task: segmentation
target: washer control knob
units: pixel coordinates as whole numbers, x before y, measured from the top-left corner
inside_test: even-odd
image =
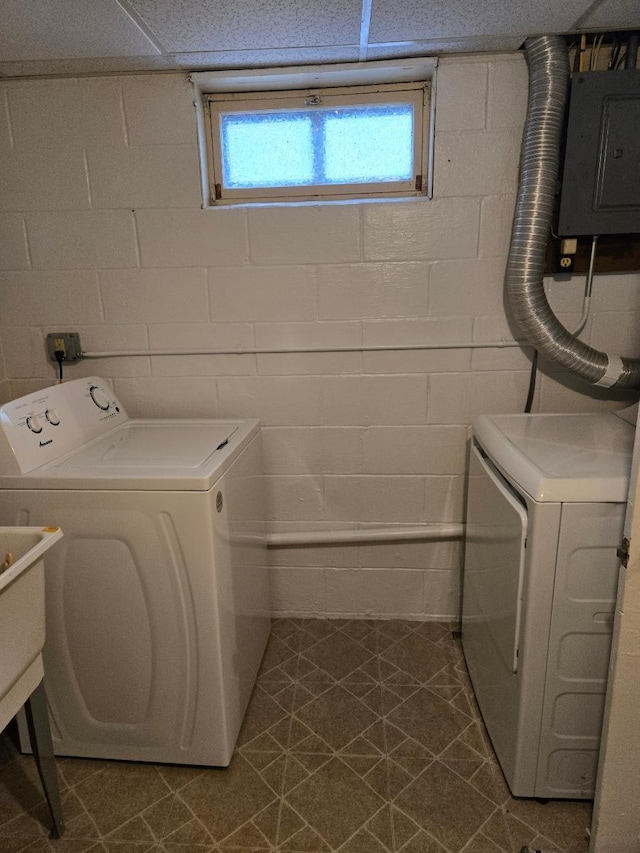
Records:
[[[102,389],[97,386],[91,386],[89,390],[90,397],[96,406],[103,411],[107,411],[110,406],[110,400]]]
[[[36,415],[27,417],[26,422],[27,427],[34,433],[38,434],[42,432],[42,426],[39,417]]]
[[[56,410],[50,409],[45,410],[45,418],[50,424],[55,426],[60,424],[60,418]]]

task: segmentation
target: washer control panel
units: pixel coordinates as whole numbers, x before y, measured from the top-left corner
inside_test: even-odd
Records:
[[[0,409],[0,473],[27,473],[45,464],[53,462],[129,419],[126,412],[107,382],[99,377],[91,377],[86,379],[78,379],[38,391],[5,404]]]

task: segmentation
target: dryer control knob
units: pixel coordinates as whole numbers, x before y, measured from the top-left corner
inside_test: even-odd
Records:
[[[27,417],[26,422],[27,427],[34,433],[38,434],[42,432],[42,426],[39,417],[36,415]]]
[[[92,400],[97,407],[104,411],[108,410],[111,402],[102,389],[97,386],[90,386],[89,393]]]
[[[48,422],[52,425],[60,425],[60,418],[56,410],[50,409],[45,410],[45,417]]]

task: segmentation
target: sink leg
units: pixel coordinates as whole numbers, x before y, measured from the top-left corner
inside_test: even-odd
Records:
[[[62,835],[64,828],[64,821],[60,797],[57,769],[54,756],[47,707],[47,703],[43,680],[25,703],[25,709],[30,739],[36,764],[50,813],[53,825],[51,837],[57,838]]]

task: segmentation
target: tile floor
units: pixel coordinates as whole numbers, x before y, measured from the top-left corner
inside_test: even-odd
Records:
[[[0,780],[0,853],[152,853],[212,853],[219,851],[281,851],[285,853],[386,853],[518,853],[524,844],[547,853],[586,853],[591,804],[579,801],[539,803],[510,797],[478,716],[459,645],[447,624],[431,623],[279,619],[274,622],[272,635],[231,766],[225,770],[66,758],[58,760],[67,828],[62,840],[48,841],[42,804],[32,759],[18,754],[6,733],[3,738]]]

